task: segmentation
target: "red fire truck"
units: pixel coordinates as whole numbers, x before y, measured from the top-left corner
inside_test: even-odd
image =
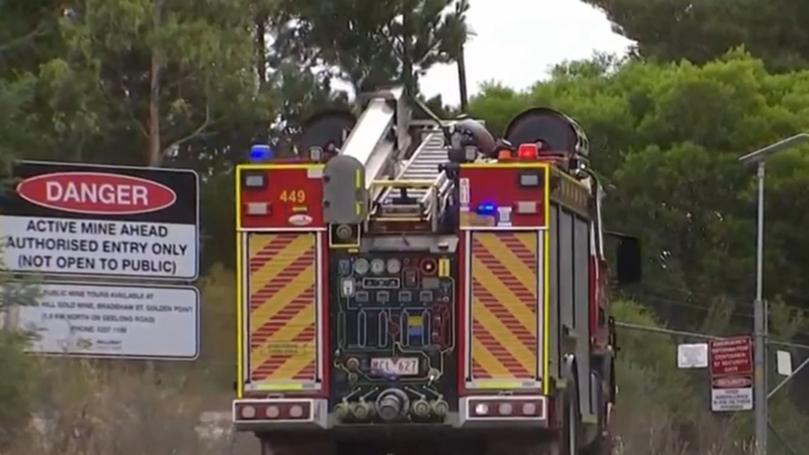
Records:
[[[577,122],[558,112],[540,107],[516,116],[498,140],[478,120],[415,120],[401,88],[390,87],[360,97],[361,115],[327,111],[312,118],[302,131],[295,160],[271,160],[255,147],[255,162],[237,167],[237,391],[232,410],[235,429],[257,434],[264,454],[550,454],[609,453],[609,416],[615,400],[615,335],[609,312],[607,291],[612,282],[636,282],[641,274],[638,241],[619,236],[615,274],[608,274],[601,202],[604,191],[588,165],[589,142]]]

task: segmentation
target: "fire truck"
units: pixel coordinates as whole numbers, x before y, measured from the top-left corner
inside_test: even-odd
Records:
[[[609,453],[611,411],[616,399],[616,336],[608,305],[610,286],[640,280],[640,253],[638,240],[605,232],[602,217],[603,187],[589,165],[589,141],[576,121],[550,108],[534,108],[517,115],[498,139],[476,119],[441,120],[395,85],[358,96],[359,113],[325,110],[304,124],[294,159],[272,159],[268,147],[254,146],[251,163],[236,168],[237,330],[237,383],[232,409],[235,430],[257,434],[263,454],[560,454]],[[608,261],[608,245],[615,245],[617,268]],[[422,108],[432,119],[416,120],[413,108]]]

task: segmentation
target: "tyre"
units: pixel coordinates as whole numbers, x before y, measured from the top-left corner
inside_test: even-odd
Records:
[[[572,386],[564,396],[563,408],[563,426],[560,435],[560,455],[579,455],[578,449],[580,442],[580,414],[579,409],[578,396],[575,383],[572,383]]]
[[[595,442],[581,452],[582,455],[611,455],[613,447],[611,439],[607,436],[599,436]]]
[[[313,437],[312,435],[300,434],[302,435],[280,437],[270,436],[264,436],[260,437],[261,449],[261,455],[336,455],[337,450],[335,444],[325,437]]]

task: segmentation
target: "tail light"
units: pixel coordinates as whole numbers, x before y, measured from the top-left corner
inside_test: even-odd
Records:
[[[538,157],[538,148],[537,144],[526,143],[520,145],[518,149],[518,155],[519,159],[524,160],[536,160]]]
[[[247,419],[252,419],[256,417],[256,408],[250,405],[246,405],[241,408],[240,413],[241,417]]]
[[[271,405],[267,406],[265,414],[267,418],[272,419],[276,419],[281,416],[280,415],[280,410],[279,406],[275,405]]]
[[[513,407],[511,403],[505,402],[506,403],[501,403],[498,408],[498,411],[499,415],[506,416],[511,415],[513,411]]]

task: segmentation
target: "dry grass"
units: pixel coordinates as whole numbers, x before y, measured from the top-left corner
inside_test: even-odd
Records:
[[[216,435],[216,425],[201,428],[200,416],[216,407],[202,394],[188,390],[188,381],[182,378],[168,382],[150,368],[96,366],[91,361],[54,362],[44,367],[35,407],[35,418],[27,430],[19,432],[9,455],[206,455],[235,453],[236,439],[229,434],[227,425],[218,428],[220,434]]]

